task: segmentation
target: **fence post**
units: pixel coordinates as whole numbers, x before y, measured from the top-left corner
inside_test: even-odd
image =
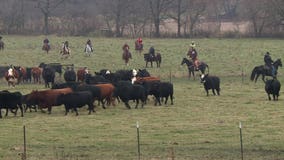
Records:
[[[25,160],[26,160],[26,128],[24,124],[23,128],[23,132],[24,138],[23,136],[24,140],[24,148],[23,155],[22,159]]]
[[[243,147],[242,134],[242,126],[240,121],[239,125],[240,131],[240,138],[241,152],[241,159],[243,160]]]
[[[139,129],[139,125],[138,120],[136,124],[137,132],[137,137],[138,151],[138,160],[140,160],[140,136]]]

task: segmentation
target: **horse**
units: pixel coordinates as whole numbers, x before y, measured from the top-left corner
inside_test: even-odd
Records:
[[[50,45],[47,43],[46,43],[42,46],[42,50],[46,51],[47,55],[50,49]]]
[[[161,54],[160,53],[156,53],[154,56],[148,53],[144,54],[144,59],[146,62],[146,67],[148,67],[148,63],[149,61],[151,63],[151,67],[153,67],[153,62],[156,62],[157,66],[157,68],[159,68],[162,60]]]
[[[18,84],[19,73],[18,72],[16,69],[12,69],[10,70],[9,68],[9,70],[5,72],[5,78],[8,83],[8,86],[12,85],[14,88],[16,84]]]
[[[186,59],[188,58],[183,58],[182,63],[181,61],[181,65],[186,64],[188,68],[189,76],[190,79],[191,75],[194,77],[195,80],[195,72],[194,74],[195,69],[193,61]],[[209,73],[209,67],[205,62],[201,61],[200,62],[200,63],[198,67],[200,72],[203,74],[205,74],[206,67],[208,70],[208,75]]]
[[[93,48],[88,44],[87,44],[84,51],[85,51],[85,56],[90,56],[93,51]]]
[[[132,59],[132,56],[130,52],[128,51],[124,51],[122,57],[122,58],[125,62],[125,63],[128,67],[129,63],[128,65],[129,59]]]
[[[61,49],[60,53],[62,57],[60,58],[65,58],[65,59],[69,57],[71,54],[70,49],[64,46],[63,48],[62,46],[62,51]]]
[[[137,41],[135,41],[135,50],[138,51],[138,52],[140,55],[143,50],[143,44],[141,44]]]
[[[272,74],[272,70],[270,67],[268,70],[267,66],[263,65],[258,66],[254,67],[253,71],[252,69],[251,78],[250,76],[251,81],[255,81],[255,83],[256,83],[259,76],[262,75],[262,79],[264,83],[265,81],[265,76],[273,76]],[[277,59],[272,65],[274,66],[275,70],[275,76],[277,75],[277,71],[279,66],[282,67],[282,63],[281,59]]]
[[[1,39],[0,42],[0,50],[4,50],[4,43]]]

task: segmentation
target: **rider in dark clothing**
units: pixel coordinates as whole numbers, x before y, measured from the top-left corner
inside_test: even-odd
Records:
[[[273,65],[273,61],[271,57],[269,52],[266,52],[265,56],[264,57],[264,61],[267,69],[271,69],[272,71],[272,75],[275,79],[275,67]]]
[[[149,50],[149,54],[153,57],[155,57],[155,50],[153,46],[151,46]]]

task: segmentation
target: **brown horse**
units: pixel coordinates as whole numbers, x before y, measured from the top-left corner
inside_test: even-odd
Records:
[[[4,50],[4,43],[1,39],[0,42],[0,50]]]
[[[42,69],[39,67],[34,67],[31,69],[31,73],[33,78],[34,83],[41,83],[41,79]]]
[[[17,70],[13,69],[9,69],[9,70],[5,72],[5,78],[8,83],[8,86],[12,85],[14,88],[15,86],[18,82],[19,74]]]
[[[62,46],[62,51],[61,49],[60,53],[62,57],[60,58],[65,58],[65,59],[69,57],[71,54],[70,49],[64,46],[63,48]]]
[[[143,44],[141,44],[137,41],[135,41],[135,50],[138,51],[138,52],[140,55],[143,50]]]
[[[126,65],[128,66],[129,64],[128,65],[129,59],[132,59],[132,57],[131,53],[127,50],[125,51],[124,52],[122,56],[123,61],[124,60]]]
[[[50,45],[47,43],[46,43],[42,46],[42,50],[46,51],[47,55],[50,49]]]

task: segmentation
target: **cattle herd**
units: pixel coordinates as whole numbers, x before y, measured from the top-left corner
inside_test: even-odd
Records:
[[[149,100],[148,95],[153,95],[155,105],[161,105],[161,101],[163,100],[166,106],[169,98],[173,106],[173,92],[174,94],[173,84],[169,82],[163,82],[157,77],[151,76],[149,72],[145,69],[134,70],[119,70],[115,72],[111,72],[110,70],[103,69],[93,75],[89,73],[87,67],[79,69],[76,73],[74,70],[74,65],[68,65],[66,69],[63,69],[63,64],[55,63],[46,64],[42,63],[37,67],[30,68],[18,67],[13,67],[17,72],[18,78],[17,76],[18,83],[40,83],[41,78],[43,79],[46,89],[44,90],[33,90],[32,92],[25,95],[19,92],[10,92],[6,90],[0,91],[0,118],[2,118],[1,110],[6,108],[6,117],[10,111],[16,115],[19,108],[21,112],[21,116],[29,109],[30,111],[39,109],[43,111],[47,110],[50,115],[53,106],[65,105],[65,116],[71,110],[78,114],[77,108],[88,106],[88,113],[90,114],[95,111],[95,104],[101,105],[103,109],[106,109],[106,105],[115,105],[115,101],[124,103],[127,109],[132,109],[128,102],[134,100],[136,104],[135,108],[138,108],[139,102],[141,105],[141,109]],[[64,70],[64,83],[55,83],[56,71],[60,77]],[[12,67],[6,67],[0,66],[0,74],[3,75]]]

